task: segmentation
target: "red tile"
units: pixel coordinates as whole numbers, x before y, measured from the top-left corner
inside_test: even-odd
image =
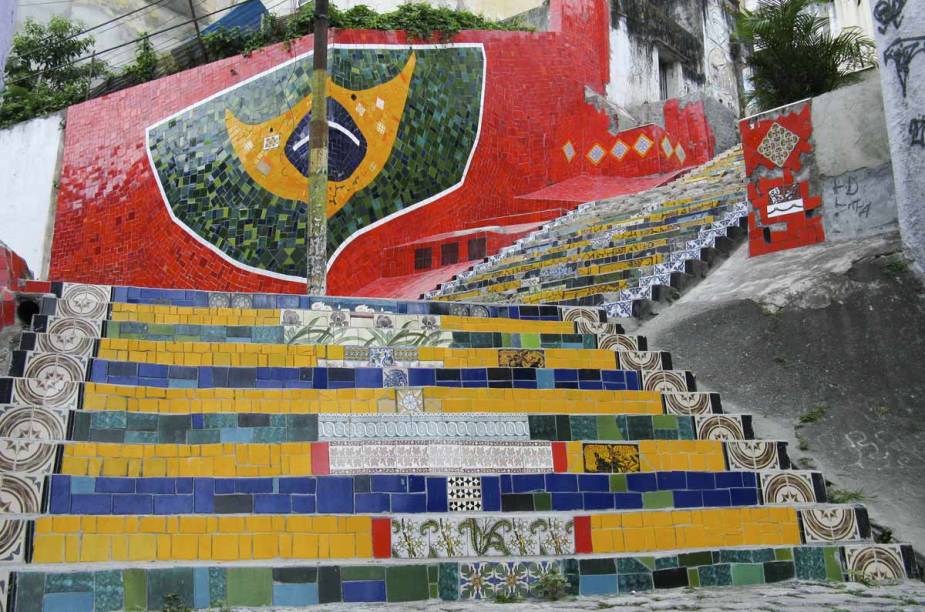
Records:
[[[387,559],[391,557],[391,519],[387,518],[372,518],[372,535],[373,557],[377,559]]]
[[[329,452],[329,444],[324,442],[311,443],[311,470],[313,475],[326,475],[330,474]]]
[[[592,542],[590,516],[575,516],[574,521],[575,547],[575,553],[577,554],[594,552]]]
[[[568,459],[566,446],[566,442],[552,442],[553,468],[555,472],[566,472],[568,469]]]

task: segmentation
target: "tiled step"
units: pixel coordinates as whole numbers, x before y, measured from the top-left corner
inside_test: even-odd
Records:
[[[239,567],[218,565],[184,566],[175,562],[170,567],[92,570],[79,575],[58,573],[50,566],[43,571],[17,570],[10,593],[17,610],[64,609],[78,610],[163,609],[166,595],[173,594],[185,605],[197,608],[240,607],[296,607],[329,603],[400,603],[438,599],[449,602],[472,600],[492,601],[498,596],[523,596],[532,592],[543,576],[551,570],[565,577],[568,595],[600,596],[685,587],[711,587],[778,583],[785,580],[824,581],[848,580],[873,566],[886,569],[896,578],[918,576],[913,550],[908,546],[895,544],[821,545],[702,550],[684,553],[660,552],[653,555],[570,557],[556,560],[506,561],[470,561],[428,560],[382,565],[333,564],[273,565],[258,567]]]

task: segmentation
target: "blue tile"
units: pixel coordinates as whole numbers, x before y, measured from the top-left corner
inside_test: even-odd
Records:
[[[718,472],[715,476],[717,488],[730,488],[743,486],[742,479],[742,472]]]
[[[193,569],[193,607],[196,609],[210,608],[209,570],[207,567],[198,567]]]
[[[70,593],[49,593],[44,596],[42,608],[43,612],[68,612],[91,611],[94,609],[94,592],[72,592]]]
[[[730,490],[732,506],[741,506],[756,505],[758,502],[757,489],[753,488],[734,488]]]
[[[90,381],[100,383],[106,383],[108,379],[106,363],[101,361],[94,361],[91,368],[90,377]]]
[[[615,509],[641,509],[643,506],[642,495],[637,493],[614,493],[614,505]]]
[[[370,581],[351,581],[343,582],[342,586],[343,598],[344,602],[386,602],[386,588],[385,581]]]
[[[179,478],[175,480],[176,492],[179,494],[189,494],[193,493],[193,478]]]
[[[512,486],[511,475],[507,474],[500,475],[501,490],[502,494],[508,494],[513,492]]]
[[[581,575],[579,579],[579,594],[583,596],[602,595],[614,594],[618,592],[616,575]]]
[[[582,494],[583,496],[583,509],[588,510],[597,510],[614,509],[614,497],[612,493],[594,492],[587,492]]]
[[[448,512],[448,504],[447,481],[446,477],[428,477],[426,480],[427,494],[427,512]],[[360,502],[357,502],[358,507]]]
[[[71,511],[75,514],[112,514],[112,495],[108,494],[75,494],[71,496]]]
[[[723,507],[730,506],[730,494],[728,489],[716,489],[712,490],[703,490],[703,501],[705,507]]]
[[[380,475],[374,475],[371,479],[371,492],[407,492],[407,478],[404,476]]]
[[[636,473],[627,475],[627,487],[629,491],[637,491],[642,492],[659,490],[658,489],[657,475],[653,473]]]
[[[408,491],[412,493],[420,492],[424,492],[426,489],[426,480],[424,476],[416,475],[409,475],[408,478]]]
[[[578,372],[574,369],[569,369],[557,368],[553,370],[554,374],[554,379],[556,382],[565,381],[578,382]]]
[[[427,511],[427,506],[426,495],[422,493],[396,493],[391,495],[391,511],[395,513],[421,513]]]
[[[66,514],[70,512],[70,484],[66,479],[67,477],[56,476],[52,477],[48,511],[53,514]]]
[[[301,477],[278,478],[278,492],[283,493],[315,494],[316,489],[316,483],[315,478]]]
[[[555,388],[555,379],[554,372],[549,369],[537,369],[536,388],[541,389],[550,389]]]
[[[95,479],[91,477],[79,477],[75,476],[70,478],[70,492],[73,494],[90,494],[95,492]]]
[[[162,515],[171,514],[188,514],[194,511],[194,495],[158,495],[154,497],[154,514]]]
[[[685,471],[672,471],[670,472],[659,472],[657,476],[658,488],[660,490],[670,490],[683,489],[687,488]]]
[[[236,479],[230,478],[219,478],[214,480],[214,494],[231,494],[236,492]]]
[[[482,504],[484,511],[501,511],[500,478],[496,476],[481,476]]]
[[[99,477],[95,479],[95,491],[98,493],[133,493],[135,490],[135,480],[131,478]]]
[[[290,513],[292,504],[290,495],[284,494],[258,494],[254,496],[254,513],[272,514],[275,513],[282,514],[286,514]]]
[[[545,491],[545,479],[543,474],[516,474],[511,476],[513,493],[519,493],[539,491]]]
[[[353,477],[328,477],[318,478],[317,489],[317,505],[319,513],[337,513],[352,514],[354,510]]]
[[[551,495],[552,509],[556,511],[577,510],[583,509],[583,494],[575,492],[577,493],[552,493]]]
[[[608,492],[610,491],[609,484],[609,478],[607,475],[599,474],[580,474],[578,477],[578,489],[581,491]]]
[[[312,514],[316,512],[316,499],[315,495],[303,495],[293,494],[291,497],[291,505],[293,513]]]
[[[409,368],[408,372],[409,376],[409,386],[435,386],[435,370],[431,368]]]
[[[194,512],[199,513],[214,513],[214,480],[207,478],[196,478],[193,485],[194,501]]]
[[[154,509],[153,495],[139,494],[121,495],[117,494],[112,497],[112,508],[113,514],[152,514]]]
[[[461,370],[461,380],[466,381],[488,381],[486,368],[466,368]]]
[[[164,365],[144,363],[138,365],[138,376],[150,378],[167,378],[168,372],[168,366]]]
[[[299,584],[295,583],[274,583],[272,591],[272,603],[274,606],[287,607],[299,607],[311,605],[315,605],[319,603],[318,592],[318,585],[314,583]]]
[[[673,492],[674,504],[676,508],[689,508],[700,507],[703,505],[702,498],[702,490],[682,490]]]
[[[378,368],[355,368],[355,386],[358,388],[382,388],[383,380],[382,370]]]
[[[235,480],[235,492],[242,493],[269,493],[273,492],[273,478],[241,478]]]
[[[708,472],[687,472],[687,487],[690,489],[710,489],[715,488],[715,477],[714,473]]]
[[[747,487],[756,487],[757,483],[756,474],[753,472],[741,472],[740,474],[742,478],[742,486]]]
[[[175,478],[141,478],[136,481],[136,493],[170,494],[175,493]]]
[[[550,492],[578,492],[577,476],[573,474],[555,473],[545,474],[545,480],[546,490]]]
[[[386,493],[357,493],[355,496],[355,509],[357,514],[390,512],[390,496]]]

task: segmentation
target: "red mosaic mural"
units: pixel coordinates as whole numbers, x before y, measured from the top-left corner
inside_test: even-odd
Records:
[[[825,240],[825,236],[820,207],[822,203],[821,197],[810,194],[808,180],[804,177],[803,156],[813,153],[811,113],[811,103],[807,101],[790,106],[785,109],[745,119],[740,122],[744,158],[748,180],[748,195],[752,210],[749,216],[749,253],[753,256],[814,244]]]
[[[603,92],[607,80],[609,12],[605,0],[551,0],[549,33],[461,32],[452,42],[483,44],[487,68],[480,137],[463,185],[429,204],[387,220],[351,242],[332,262],[328,277],[330,294],[349,295],[385,276],[407,273],[413,269],[415,244],[429,243],[438,254],[447,233],[476,231],[487,226],[519,226],[548,219],[550,215],[529,198],[516,198],[580,175],[637,177],[671,172],[710,159],[714,142],[701,105],[666,104],[664,129],[653,124],[611,135],[609,118],[584,101],[585,85]],[[304,285],[246,270],[224,259],[180,228],[168,214],[145,150],[145,129],[193,104],[311,50],[309,37],[296,41],[288,50],[281,44],[244,57],[230,58],[71,107],[68,112],[64,155],[50,274],[52,278],[82,282],[247,291],[302,292]],[[333,31],[331,37],[337,44],[407,44],[404,32]],[[487,237],[486,254],[490,254],[522,234],[512,231]]]
[[[26,290],[27,279],[31,278],[31,274],[24,259],[0,241],[0,329],[15,323],[16,315],[16,301],[14,292]]]

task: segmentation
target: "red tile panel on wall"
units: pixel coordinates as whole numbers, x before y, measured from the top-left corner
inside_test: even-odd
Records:
[[[479,43],[484,47],[486,71],[479,138],[462,185],[426,205],[404,211],[375,226],[361,227],[362,236],[350,242],[331,263],[328,277],[330,294],[350,294],[397,269],[383,260],[383,251],[417,240],[509,219],[514,223],[524,222],[515,216],[539,213],[534,202],[515,198],[577,175],[640,176],[667,172],[703,161],[712,154],[712,142],[702,108],[692,105],[666,113],[666,129],[651,124],[618,136],[609,133],[610,119],[583,100],[586,85],[603,92],[608,74],[609,11],[605,0],[551,0],[550,31],[541,33],[472,31],[458,34],[452,43]],[[168,210],[148,158],[146,129],[195,104],[310,51],[313,41],[308,37],[293,42],[291,49],[279,44],[256,52],[249,57],[232,57],[69,108],[50,274],[51,278],[82,282],[247,291],[303,292],[304,284],[247,269],[186,232]],[[407,45],[404,32],[331,31],[331,41],[337,44]],[[632,139],[626,155],[616,156],[613,150],[619,138]],[[652,144],[633,149],[642,137]],[[498,249],[503,240],[488,246]]]
[[[811,101],[803,101],[781,109],[742,120],[740,124],[748,185],[748,195],[752,210],[749,215],[749,254],[754,256],[814,244],[825,240],[820,207],[822,198],[809,192],[808,170],[803,156],[813,153],[811,111]]]

